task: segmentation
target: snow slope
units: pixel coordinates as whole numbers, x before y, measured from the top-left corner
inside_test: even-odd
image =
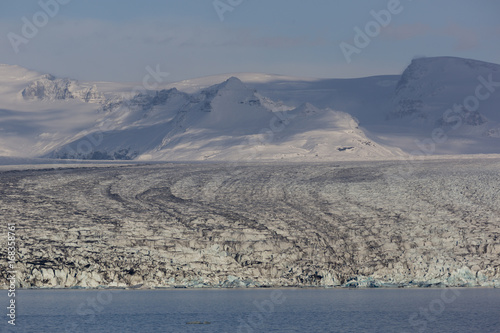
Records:
[[[319,109],[307,103],[297,108],[290,108],[265,98],[246,86],[237,78],[232,77],[221,83],[214,85],[193,94],[182,93],[175,88],[160,91],[151,96],[140,96],[132,100],[130,110],[125,116],[119,111],[120,121],[115,118],[108,121],[121,126],[111,131],[105,131],[91,137],[95,143],[95,147],[91,150],[92,143],[89,137],[84,137],[60,148],[47,156],[59,158],[137,158],[143,160],[242,160],[272,160],[279,159],[308,160],[312,158],[319,160],[364,158],[371,157],[395,157],[403,154],[399,150],[382,146],[370,140],[358,126],[357,121],[347,113],[325,109]]]
[[[445,153],[459,151],[465,153],[498,153],[500,145],[500,65],[467,59],[448,57],[437,58],[423,58],[414,60],[403,73],[396,87],[388,122],[390,126],[398,126],[406,131],[406,137],[416,136],[415,140],[435,145],[435,153]],[[446,133],[442,140],[431,133]]]
[[[35,72],[16,66],[0,65],[0,156],[102,159],[176,160],[334,160],[392,158],[404,155],[403,151],[424,154],[498,153],[500,136],[500,94],[496,91],[500,77],[500,65],[473,60],[449,57],[414,59],[403,74],[351,79],[317,79],[253,73],[225,74],[166,84],[157,91],[135,92],[133,84],[102,82],[80,82]],[[479,91],[478,105],[470,105]]]
[[[72,137],[94,125],[98,117],[95,107],[89,103],[85,103],[75,99],[58,98],[37,100],[28,99],[22,95],[26,88],[31,87],[40,79],[50,81],[48,76],[33,72],[17,66],[0,65],[0,156],[19,156],[32,157],[41,155],[63,144]],[[43,92],[43,88],[38,91]]]
[[[500,65],[475,60],[452,57],[415,58],[401,75],[390,75],[351,79],[325,79],[297,78],[275,75],[243,73],[237,75],[247,86],[258,90],[261,94],[289,105],[296,106],[309,102],[318,107],[341,110],[350,114],[359,120],[360,126],[372,140],[418,154],[470,154],[479,153],[490,154],[499,152],[500,124],[500,86]],[[226,78],[226,74],[174,83],[178,88],[193,91],[201,89],[212,82]],[[484,80],[496,82],[496,86],[478,89],[480,94],[489,97],[480,99],[477,111],[468,112],[463,102],[470,102],[469,95],[475,97],[476,89]],[[446,134],[446,140],[436,140],[432,133],[443,130]],[[447,117],[443,117],[449,108],[453,110],[455,105],[462,106],[466,111],[448,112]],[[422,149],[422,143],[432,144],[432,149]]]

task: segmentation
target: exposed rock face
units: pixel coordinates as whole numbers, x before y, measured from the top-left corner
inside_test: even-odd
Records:
[[[500,159],[430,161],[412,166],[412,173],[399,178],[401,165],[395,162],[324,164],[275,164],[259,165],[181,164],[58,170],[18,171],[0,173],[1,221],[17,223],[17,263],[18,281],[21,287],[74,287],[123,286],[176,287],[321,286],[500,286]],[[6,288],[5,236],[2,240],[0,280]]]
[[[37,80],[30,83],[21,93],[23,97],[28,100],[34,99],[41,100],[61,100],[76,99],[88,103],[98,103],[105,102],[104,95],[98,91],[95,85],[88,87],[81,87],[77,81],[68,79],[56,79],[54,76],[47,74]]]

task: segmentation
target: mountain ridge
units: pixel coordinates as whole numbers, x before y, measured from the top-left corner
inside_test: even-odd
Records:
[[[499,94],[491,93],[478,110],[460,113],[460,129],[446,118],[445,109],[464,101],[481,82],[478,78],[495,83],[499,81],[500,65],[453,57],[415,58],[401,75],[376,76],[354,79],[305,79],[267,74],[245,73],[240,78],[227,74],[166,84],[153,91],[145,90],[134,94],[133,85],[106,83],[78,81],[30,71],[18,66],[0,65],[0,138],[0,155],[33,157],[184,160],[277,160],[321,160],[386,158],[405,155],[404,151],[411,152],[415,142],[435,128],[440,128],[450,136],[447,142],[438,145],[434,153],[496,153],[500,136]],[[60,118],[54,122],[54,113]]]

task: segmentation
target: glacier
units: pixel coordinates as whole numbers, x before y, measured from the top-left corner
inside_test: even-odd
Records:
[[[464,159],[459,157],[425,161],[415,166],[412,174],[403,179],[387,177],[398,172],[401,165],[397,161],[317,163],[243,163],[231,166],[217,163],[178,163],[66,167],[54,166],[36,170],[0,171],[1,215],[3,221],[16,224],[18,232],[16,269],[20,287],[83,288],[340,287],[500,287],[500,185],[498,157]],[[6,267],[6,245],[0,251],[0,266]],[[1,287],[6,288],[6,270],[2,269],[0,275]]]

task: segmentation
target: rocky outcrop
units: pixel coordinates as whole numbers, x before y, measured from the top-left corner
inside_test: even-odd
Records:
[[[500,286],[500,159],[474,160],[429,161],[413,165],[410,173],[401,173],[402,164],[395,162],[324,164],[223,164],[182,164],[0,172],[0,215],[4,223],[17,223],[17,281],[20,287],[216,287],[339,286],[349,287],[444,286]],[[0,278],[3,288],[7,287],[5,241],[3,237]]]
[[[65,100],[76,99],[88,103],[104,103],[105,99],[104,95],[98,91],[95,85],[88,87],[81,86],[77,81],[68,79],[59,79],[49,74],[42,76],[38,79],[30,83],[26,88],[21,91],[23,98],[27,100]]]

